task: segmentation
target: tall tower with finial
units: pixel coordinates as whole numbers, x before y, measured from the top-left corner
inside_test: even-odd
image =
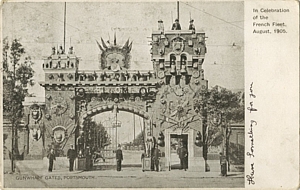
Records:
[[[152,35],[151,50],[151,58],[158,81],[159,91],[156,98],[160,101],[155,102],[153,108],[157,114],[156,124],[154,135],[158,136],[160,132],[164,132],[166,145],[160,149],[167,153],[171,151],[170,143],[172,134],[177,134],[181,138],[183,146],[187,147],[189,154],[189,166],[194,167],[200,167],[203,172],[205,163],[204,158],[206,154],[202,145],[195,145],[196,139],[205,139],[201,136],[205,134],[206,128],[205,110],[203,108],[203,96],[208,88],[208,82],[205,78],[202,66],[204,62],[206,52],[205,33],[201,31],[191,30],[183,30],[179,27],[173,30],[163,30],[153,31]],[[166,156],[167,162],[171,162],[171,156]]]

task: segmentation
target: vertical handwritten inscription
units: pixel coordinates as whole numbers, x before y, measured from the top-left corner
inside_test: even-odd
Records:
[[[250,113],[250,124],[249,129],[247,133],[250,143],[250,148],[247,152],[246,154],[251,160],[251,162],[250,167],[251,171],[249,175],[246,175],[246,178],[248,182],[248,185],[253,185],[255,184],[254,177],[254,161],[253,163],[254,155],[254,134],[254,129],[253,131],[254,126],[257,126],[257,121],[253,119],[253,112],[257,112],[258,110],[254,105],[254,101],[256,97],[256,96],[254,93],[253,81],[250,85],[250,90],[249,88],[250,93],[249,94],[250,98],[249,105],[251,105],[247,107],[247,111],[248,109]]]
[[[254,163],[253,163],[249,166],[251,167],[251,171],[249,175],[246,175],[247,180],[249,185],[254,185],[255,184],[254,177]]]
[[[250,111],[250,113],[253,111],[257,111],[256,107],[255,109],[254,106],[254,102],[252,101],[250,101],[249,105],[250,103],[250,106],[246,108]],[[251,98],[256,98],[256,96],[253,92],[253,81],[250,85],[250,95],[249,93],[250,97]]]
[[[247,156],[251,157],[249,158],[254,157],[254,142],[253,127],[255,125],[257,125],[257,122],[253,120],[251,120],[250,123],[250,127],[248,133],[247,133],[250,140],[250,151],[247,152]]]

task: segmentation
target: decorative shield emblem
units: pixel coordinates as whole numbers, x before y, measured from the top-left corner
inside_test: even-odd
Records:
[[[52,129],[53,133],[54,140],[58,143],[60,143],[64,142],[66,135],[66,131],[65,127],[61,126],[57,126]]]
[[[184,49],[184,45],[183,41],[174,40],[172,44],[173,44],[173,50],[176,54],[180,54]]]
[[[180,51],[181,49],[182,43],[180,42],[174,42],[173,49],[177,51]]]

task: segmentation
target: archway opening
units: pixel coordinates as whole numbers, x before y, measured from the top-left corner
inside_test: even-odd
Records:
[[[117,114],[111,111],[104,111],[106,112],[97,113],[92,116],[87,117],[85,120],[89,119],[99,127],[89,129],[91,134],[89,138],[91,142],[89,142],[92,160],[93,169],[112,169],[116,167],[116,151],[119,144],[123,153],[123,158],[122,167],[128,168],[129,167],[142,167],[141,158],[145,151],[145,132],[147,123],[146,118],[133,113],[126,111],[119,111]]]

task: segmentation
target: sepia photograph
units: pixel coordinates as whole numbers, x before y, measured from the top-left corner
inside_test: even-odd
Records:
[[[2,32],[3,140],[3,188],[245,188],[245,137],[244,7],[244,1],[223,1],[101,2],[8,2],[2,2]]]

